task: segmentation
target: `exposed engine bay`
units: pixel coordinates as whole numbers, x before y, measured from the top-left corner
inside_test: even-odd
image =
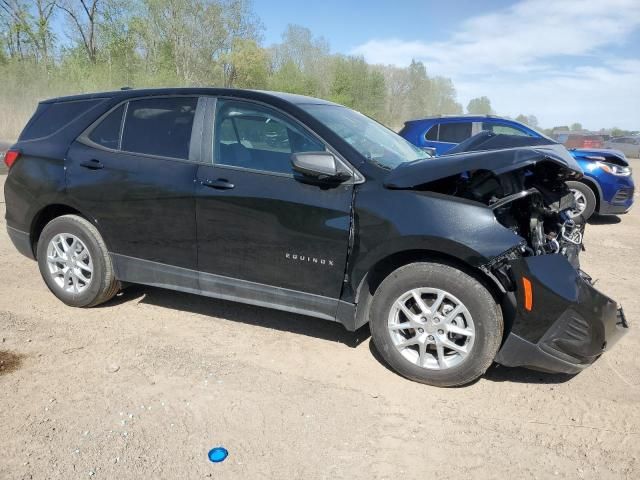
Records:
[[[582,248],[584,224],[579,218],[574,221],[571,215],[575,209],[575,199],[565,182],[578,179],[583,175],[580,167],[564,147],[549,139],[494,134],[490,132],[482,132],[453,148],[450,154],[396,168],[388,177],[386,184],[388,188],[409,188],[463,198],[484,204],[492,209],[498,222],[525,240],[519,248],[518,256],[536,256],[550,254],[560,254],[565,256],[575,268],[579,268],[578,256]]]
[[[581,249],[584,226],[577,223],[570,216],[575,207],[575,198],[564,182],[563,168],[551,162],[541,162],[533,166],[497,175],[490,171],[482,170],[470,172],[455,179],[446,179],[439,182],[438,188],[440,192],[480,202],[489,206],[500,223],[525,239],[527,244],[523,246],[523,254],[527,256],[559,253],[566,256],[573,265],[578,267],[578,256]]]

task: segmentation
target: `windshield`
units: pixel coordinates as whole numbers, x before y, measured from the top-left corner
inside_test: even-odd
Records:
[[[403,163],[430,157],[426,152],[414,146],[400,136],[373,120],[349,108],[337,105],[303,104],[302,108],[324,124],[352,146],[370,161],[386,169],[390,170]]]

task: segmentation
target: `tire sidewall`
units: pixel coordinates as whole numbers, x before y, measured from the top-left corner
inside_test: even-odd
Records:
[[[374,342],[379,352],[388,364],[402,375],[416,381],[442,386],[455,386],[470,382],[484,373],[493,360],[502,337],[502,318],[500,310],[492,296],[482,284],[463,272],[447,265],[431,263],[417,263],[396,270],[380,285],[372,303],[371,331]],[[443,370],[427,369],[416,365],[407,360],[395,347],[388,329],[388,317],[393,304],[403,294],[413,289],[427,287],[441,289],[456,297],[466,306],[473,320],[475,331],[474,344],[470,353],[459,365]]]
[[[47,286],[54,295],[67,305],[78,307],[89,306],[103,291],[105,282],[104,275],[106,266],[96,238],[93,233],[72,217],[64,216],[55,219],[45,226],[38,241],[37,252],[38,265],[42,276]],[[73,234],[81,240],[89,251],[93,265],[92,279],[88,288],[79,293],[68,292],[62,289],[53,279],[49,271],[47,259],[47,249],[52,238],[61,233]]]

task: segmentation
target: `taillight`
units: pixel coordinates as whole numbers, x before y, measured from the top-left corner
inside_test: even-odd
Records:
[[[4,160],[4,162],[8,168],[11,168],[16,161],[19,157],[20,156],[20,152],[15,150],[10,150],[5,153]]]

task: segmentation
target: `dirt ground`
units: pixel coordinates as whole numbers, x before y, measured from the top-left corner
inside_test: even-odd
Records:
[[[147,287],[134,287],[102,307],[86,310],[68,308],[53,297],[40,278],[36,263],[18,255],[5,233],[3,204],[0,231],[0,386],[0,479],[151,478],[290,479],[297,478],[462,478],[640,478],[640,332],[637,326],[591,368],[574,377],[547,375],[520,369],[493,368],[475,384],[459,389],[438,389],[410,382],[389,371],[375,356],[367,328],[351,334],[338,325],[295,315]],[[598,280],[598,287],[622,303],[631,322],[639,318],[640,210],[639,206],[627,216],[597,219],[587,229],[583,268]],[[223,444],[230,453],[226,461],[215,465],[206,459],[209,448]]]

